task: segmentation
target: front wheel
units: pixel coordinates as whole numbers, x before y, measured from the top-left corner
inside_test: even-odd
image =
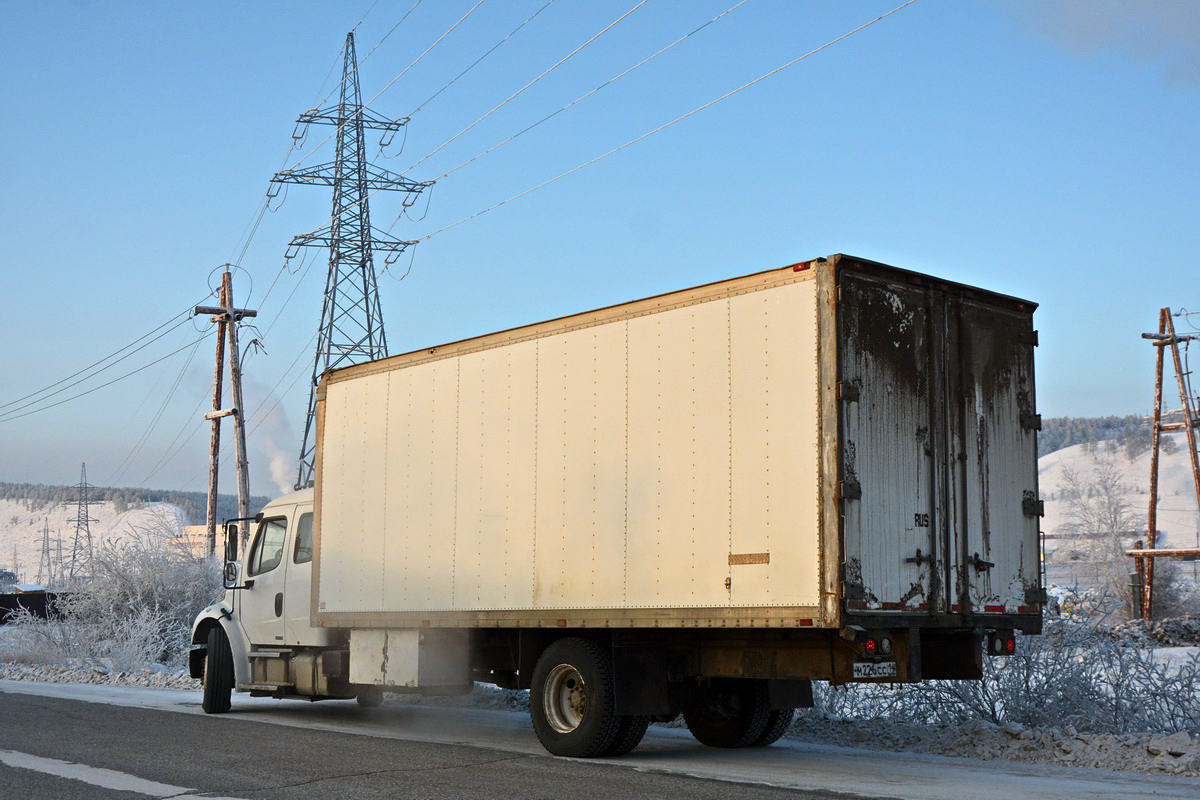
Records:
[[[620,719],[614,712],[614,693],[611,660],[603,649],[593,642],[580,638],[565,638],[554,643],[540,656],[532,676],[530,698],[530,711],[534,730],[545,749],[555,755],[585,758],[597,757],[608,753],[618,736]]]
[[[203,695],[202,708],[207,713],[225,713],[231,709],[231,695],[235,679],[232,653],[227,636],[222,628],[218,625],[210,629],[208,634],[203,679]]]
[[[359,706],[366,708],[374,708],[380,706],[383,701],[383,690],[377,686],[367,686],[360,688],[356,696],[356,701]]]

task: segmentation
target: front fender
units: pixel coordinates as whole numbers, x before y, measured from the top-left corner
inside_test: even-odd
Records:
[[[193,625],[191,640],[194,648],[189,652],[189,674],[197,680],[203,676],[204,661],[207,654],[207,640],[209,631],[216,626],[220,626],[224,631],[229,642],[232,654],[235,673],[235,686],[250,683],[250,668],[248,658],[248,645],[231,606],[227,601],[223,600],[207,607],[199,613]]]

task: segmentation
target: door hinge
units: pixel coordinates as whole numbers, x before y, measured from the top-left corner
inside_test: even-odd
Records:
[[[1042,419],[1041,415],[1030,412],[1026,412],[1021,414],[1020,422],[1023,429],[1027,431],[1042,431]]]
[[[1030,517],[1045,517],[1045,510],[1044,501],[1035,499],[1030,497],[1023,498],[1022,506],[1023,514]]]
[[[839,381],[837,385],[837,395],[838,399],[844,402],[858,402],[860,399],[860,390],[857,384],[845,381]]]
[[[842,481],[840,488],[840,495],[842,499],[846,499],[857,500],[862,498],[862,491],[861,484],[856,480],[851,478]]]
[[[1033,330],[1026,332],[1022,332],[1016,337],[1020,343],[1035,347],[1039,346],[1039,335],[1037,330]]]

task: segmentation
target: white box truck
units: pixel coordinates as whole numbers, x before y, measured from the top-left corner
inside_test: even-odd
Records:
[[[1033,358],[1036,341],[1030,302],[852,257],[837,255],[329,372],[318,390],[315,486],[274,500],[255,520],[240,565],[227,564],[225,596],[195,621],[191,673],[204,679],[204,710],[226,711],[232,690],[283,698],[356,698],[366,706],[380,701],[383,692],[462,693],[478,681],[529,691],[533,728],[553,754],[587,757],[626,753],[638,744],[650,720],[682,716],[699,742],[716,747],[763,746],[779,738],[798,707],[812,704],[811,682],[906,682],[980,678],[984,654],[1011,654],[1016,630],[1039,633],[1042,607]]]

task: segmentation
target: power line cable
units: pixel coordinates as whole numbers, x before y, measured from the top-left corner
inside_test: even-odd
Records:
[[[88,395],[143,371],[193,346],[208,336],[206,335],[194,341],[189,342],[183,346],[149,363],[100,385],[52,404],[31,410],[21,414],[15,414],[16,409],[0,417],[0,423],[8,422],[50,409],[79,398]]]
[[[419,104],[407,117],[414,116],[433,100],[449,88],[511,38],[546,9],[556,1],[549,0],[519,25],[445,85],[424,101]]]
[[[816,54],[915,3],[917,0],[908,1],[886,13],[810,51],[755,79],[744,84],[697,108],[690,111],[590,160],[524,191],[484,209],[418,238],[418,242],[427,240],[439,234],[505,205],[577,172],[605,158],[623,150],[704,110]]]
[[[408,172],[424,162],[469,131],[481,122],[531,87],[539,81],[614,27],[647,2],[649,0],[639,0],[639,2],[603,29],[542,73],[466,127],[409,167]]]
[[[302,369],[283,393],[277,397],[274,403],[264,411],[261,402],[247,417],[248,424],[261,413],[261,417],[249,427],[247,434],[253,434],[267,418],[291,392],[299,381],[305,374]],[[318,334],[314,334],[301,350],[295,359],[268,393],[268,397],[272,395],[308,353]],[[183,484],[184,490],[207,472],[207,468],[195,474]],[[230,455],[227,451],[219,462],[219,466],[227,465]]]
[[[361,114],[361,109],[368,106],[411,70],[431,51],[473,13],[486,0],[479,0],[467,12],[395,77],[369,100],[360,106],[355,118]],[[294,170],[301,166],[304,162],[334,137],[339,135],[341,131],[351,120],[345,120],[337,125],[331,133],[291,167],[290,170]]]
[[[487,155],[537,127],[603,89],[694,35],[698,33],[743,5],[750,0],[740,0],[740,2],[654,53],[555,111],[493,146],[444,173],[433,180],[438,181]]]
[[[351,31],[356,31],[362,24],[371,12],[378,4],[379,0],[374,0],[358,21],[353,27]]]
[[[105,482],[113,486],[121,480],[140,454],[149,440],[178,389],[199,348],[201,342],[197,341],[185,360],[173,384],[161,402],[157,411],[136,443],[124,460],[120,464],[116,475]]]
[[[39,394],[43,396],[5,412],[0,413],[0,417],[7,416],[41,402],[96,376],[128,358],[136,353],[160,340],[172,332],[190,321],[190,316],[184,318],[158,336],[146,342],[108,364],[52,392],[47,392],[47,390],[92,369],[98,365],[113,358],[118,354],[165,326],[160,326],[154,330],[101,360],[59,381],[23,397],[5,404],[0,408],[4,408]]]
[[[401,18],[371,49],[362,59],[358,61],[357,66],[361,66],[399,27],[417,8],[421,4],[422,0],[417,0],[413,5]]]
[[[206,390],[200,397],[190,414],[186,417],[183,425],[169,444],[151,472],[142,482],[144,486],[158,471],[169,464],[179,453],[203,424],[208,421],[199,414],[201,406],[207,401],[211,402],[211,393]]]

